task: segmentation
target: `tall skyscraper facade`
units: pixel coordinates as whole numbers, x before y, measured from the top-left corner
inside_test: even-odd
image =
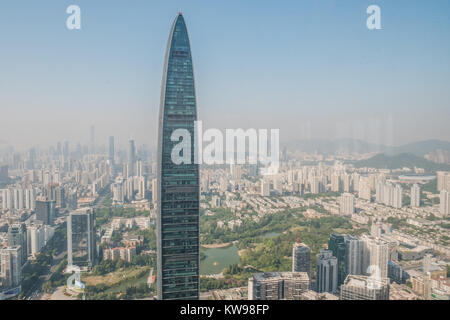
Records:
[[[346,276],[350,274],[353,275],[363,275],[363,268],[362,270],[363,265],[364,243],[363,241],[352,236],[346,236],[345,239],[346,255],[345,259],[346,263]]]
[[[25,224],[21,223],[17,223],[15,224],[11,224],[8,229],[8,246],[12,247],[15,246],[20,246],[21,258],[22,264],[24,264],[27,260],[27,230]]]
[[[95,219],[93,210],[90,208],[84,208],[71,212],[67,218],[67,234],[68,256],[68,267],[76,266],[81,268],[84,267],[90,267],[94,265],[96,257],[95,224]]]
[[[180,12],[174,22],[169,37],[164,66],[159,120],[157,190],[157,223],[158,227],[157,254],[157,277],[158,299],[199,299],[199,170],[198,165],[194,163],[195,150],[193,141],[197,114],[193,67],[190,44],[185,20]],[[171,140],[172,133],[178,129],[187,130],[191,136],[190,163],[175,164],[171,158],[173,147],[180,143]]]
[[[338,287],[342,284],[345,279],[346,273],[346,245],[345,243],[346,235],[338,234],[331,234],[328,244],[328,248],[332,253],[332,255],[337,258],[337,263]]]
[[[305,244],[299,242],[299,240],[293,245],[292,262],[292,272],[306,272],[308,275],[311,280],[311,251],[309,247]]]
[[[43,223],[48,225],[52,225],[56,214],[55,215],[56,201],[45,200],[41,199],[36,201],[36,220],[42,221]]]
[[[338,285],[338,262],[336,257],[334,257],[332,251],[322,249],[316,257],[316,291],[320,293],[324,292],[328,292],[333,293],[337,291]]]
[[[389,250],[388,245],[385,241],[376,238],[363,235],[362,240],[364,243],[363,270],[364,273],[368,275],[372,275],[378,278],[386,278],[388,275],[388,270]]]

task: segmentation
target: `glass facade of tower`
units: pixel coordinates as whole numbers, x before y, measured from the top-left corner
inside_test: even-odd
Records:
[[[158,215],[158,272],[157,276],[158,290],[158,298],[166,300],[173,299],[199,299],[199,172],[198,165],[194,164],[194,123],[197,119],[195,90],[192,59],[188,35],[184,18],[180,13],[173,24],[169,38],[165,59],[159,120],[157,205]],[[175,129],[184,129],[189,131],[191,135],[191,163],[176,165],[171,161],[172,148],[180,142],[171,142],[171,136]]]
[[[67,219],[68,256],[68,266],[89,267],[94,266],[96,251],[95,232],[94,228],[95,222],[95,217],[91,208],[83,208],[70,213]]]

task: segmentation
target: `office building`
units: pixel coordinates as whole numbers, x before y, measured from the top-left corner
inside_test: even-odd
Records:
[[[84,208],[71,212],[67,218],[68,263],[68,267],[77,266],[81,268],[92,267],[95,263],[96,256],[95,221],[94,213],[92,208]]]
[[[336,234],[331,234],[328,244],[328,248],[332,253],[332,254],[337,260],[337,269],[338,281],[337,285],[338,287],[342,284],[345,279],[346,275],[346,242],[345,244],[346,235]]]
[[[42,199],[36,201],[36,220],[42,221],[43,223],[48,225],[52,225],[56,215],[56,201]]]
[[[200,247],[199,238],[199,168],[195,161],[195,154],[196,150],[194,142],[195,121],[197,120],[197,114],[193,67],[189,39],[185,21],[181,12],[174,21],[170,34],[165,58],[160,109],[158,143],[157,206],[157,283],[158,299],[197,300],[199,296],[199,251]],[[191,140],[190,151],[182,154],[191,157],[177,164],[172,161],[172,151],[179,142],[170,140],[172,134],[176,129],[189,132]]]
[[[325,292],[335,293],[338,288],[338,262],[336,257],[334,257],[332,251],[322,249],[316,257],[316,291],[320,293]]]

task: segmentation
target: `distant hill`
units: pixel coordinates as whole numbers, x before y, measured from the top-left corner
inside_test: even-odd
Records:
[[[433,172],[441,170],[450,170],[450,165],[439,164],[429,161],[422,157],[413,154],[407,153],[403,153],[396,155],[391,156],[384,154],[378,154],[368,159],[355,162],[354,164],[356,168],[366,167],[370,167],[380,169],[397,169],[401,168],[406,167],[413,169],[415,167],[424,168],[428,172]]]
[[[288,149],[293,151],[295,150],[303,152],[311,153],[328,154],[334,154],[344,152],[366,153],[377,152],[382,152],[387,147],[380,145],[378,145],[355,139],[338,139],[336,140],[298,140],[289,142],[284,144]]]
[[[293,151],[296,150],[304,152],[312,153],[316,152],[320,154],[335,154],[339,152],[373,153],[384,153],[388,155],[398,155],[406,153],[422,157],[429,153],[438,149],[450,151],[450,142],[438,140],[429,140],[411,143],[395,147],[375,144],[356,139],[338,139],[334,140],[298,140],[283,144],[289,149]]]
[[[387,154],[393,155],[405,153],[413,154],[417,156],[422,157],[429,153],[434,151],[438,149],[450,151],[450,142],[438,140],[427,140],[425,141],[415,142],[396,147],[386,147],[383,152]]]

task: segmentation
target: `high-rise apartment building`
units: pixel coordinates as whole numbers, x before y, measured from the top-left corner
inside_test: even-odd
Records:
[[[196,150],[194,142],[195,123],[197,116],[194,76],[191,50],[185,21],[181,12],[174,21],[169,37],[165,59],[163,75],[159,122],[158,147],[157,197],[157,283],[158,299],[165,300],[199,299],[199,251],[200,247],[199,238],[199,168],[195,161],[195,154]],[[182,152],[188,158],[176,163],[172,159],[172,151],[179,141],[172,141],[171,137],[175,130],[190,134],[190,152]]]
[[[437,191],[440,192],[440,191],[445,190],[450,191],[450,172],[446,171],[438,171],[437,173],[436,171],[437,177]]]
[[[260,181],[261,187],[261,196],[265,197],[270,196],[270,181],[269,181],[265,179],[261,179]]]
[[[340,196],[339,200],[340,210],[340,214],[350,216],[355,213],[355,200],[354,195],[353,195],[349,193],[344,193],[344,194]]]
[[[360,177],[359,185],[358,187],[359,197],[368,201],[371,201],[371,192],[369,178],[367,177]]]
[[[27,229],[24,223],[15,223],[15,224],[11,224],[8,229],[8,245],[9,247],[13,247],[20,246],[21,258],[22,264],[24,264],[27,260]]]
[[[402,200],[403,194],[402,196],[403,191],[401,186],[398,184],[397,184],[394,189],[393,200],[392,206],[395,208],[399,209],[402,208]]]
[[[443,217],[447,217],[450,216],[450,192],[446,190],[441,190],[440,195],[440,212]]]
[[[20,246],[9,246],[6,248],[0,249],[0,279],[4,288],[13,288],[19,286],[21,283],[21,272],[22,268],[21,253],[22,251]]]
[[[410,197],[411,207],[420,207],[420,192],[421,194],[420,188],[418,184],[414,184],[411,188],[411,192]]]
[[[387,278],[388,274],[388,270],[389,250],[388,244],[383,240],[372,237],[367,236],[363,235],[361,240],[364,242],[363,270],[363,273],[367,275],[371,275],[378,278]]]
[[[297,242],[293,244],[292,257],[292,272],[306,272],[311,280],[312,273],[311,268],[312,268],[311,263],[311,250],[305,243],[300,243],[300,239],[297,239]]]

